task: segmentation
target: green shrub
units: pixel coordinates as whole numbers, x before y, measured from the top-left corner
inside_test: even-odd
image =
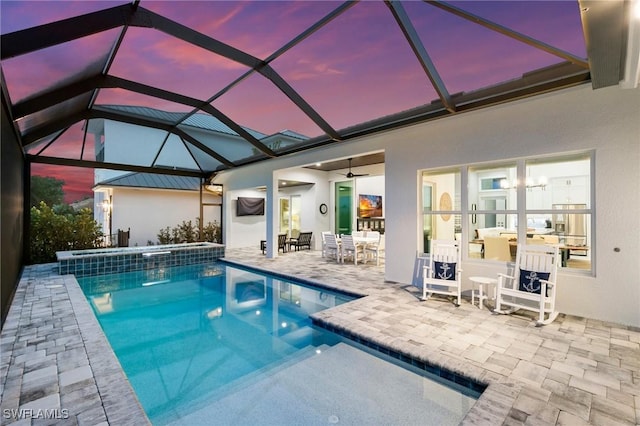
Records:
[[[204,241],[220,243],[222,240],[222,231],[218,221],[210,222],[203,226],[202,233],[200,231],[200,220],[196,217],[194,226],[193,221],[184,221],[172,228],[168,226],[160,230],[157,235],[158,239],[158,244],[171,244],[190,243],[200,241]]]
[[[57,214],[53,208],[41,201],[38,206],[32,207],[30,212],[31,220],[30,256],[32,263],[56,262],[56,251],[62,251],[95,248],[101,246],[103,234],[99,226],[94,220],[90,209],[83,209],[76,213]]]
[[[200,221],[198,217],[196,220],[197,225],[198,237],[197,236],[198,241],[205,241],[209,242],[222,243],[222,229],[217,221],[209,222],[203,226],[202,235],[199,235],[199,225]]]
[[[171,231],[170,227],[166,226],[168,227],[161,229],[159,233],[157,235],[159,244],[171,244],[172,242]]]

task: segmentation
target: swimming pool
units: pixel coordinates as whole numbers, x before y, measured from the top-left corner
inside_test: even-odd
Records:
[[[150,420],[155,424],[210,424],[213,418],[216,424],[324,424],[328,423],[359,424],[368,418],[375,423],[396,423],[403,416],[429,416],[437,424],[458,424],[475,401],[478,395],[431,381],[347,344],[338,335],[313,327],[308,315],[353,300],[351,296],[314,288],[272,276],[218,263],[77,278],[125,372]]]

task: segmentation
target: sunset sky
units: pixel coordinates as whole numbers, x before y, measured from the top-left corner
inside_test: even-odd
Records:
[[[437,95],[386,5],[376,0],[357,3],[326,26],[269,63],[333,128],[338,130],[376,118],[430,103]],[[562,62],[559,58],[471,23],[423,2],[411,1],[402,3],[450,94],[470,91],[520,77],[523,73]],[[266,59],[293,38],[341,4],[333,1],[142,1],[139,5],[262,59]],[[247,67],[152,29],[131,27],[128,32],[108,73],[206,101],[247,71]],[[4,61],[2,65],[12,103],[21,101],[88,71],[98,72],[117,39],[120,28]],[[464,1],[451,4],[580,57],[586,57],[578,3],[574,1]],[[255,73],[211,103],[241,125],[269,134],[288,129],[312,137],[324,133],[267,79]],[[3,34],[125,3],[116,1],[13,1],[1,0],[0,27]],[[68,202],[92,195],[93,173],[91,169],[65,168],[33,164],[33,174],[54,176],[64,181]],[[95,103],[152,107],[173,112],[189,112],[190,108],[118,89],[102,89]],[[69,158],[80,158],[83,131],[81,122],[41,154]],[[86,149],[83,159],[92,159],[92,149]],[[42,146],[29,150],[37,154]]]

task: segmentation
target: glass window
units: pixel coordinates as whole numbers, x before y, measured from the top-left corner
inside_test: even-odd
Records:
[[[434,239],[459,239],[462,231],[461,206],[461,174],[459,169],[434,172],[425,172],[422,176],[422,214],[423,252],[430,253],[430,241]]]
[[[523,189],[526,193],[526,202],[527,234],[529,238],[542,239],[548,244],[558,244],[562,257],[562,267],[576,269],[591,269],[592,244],[591,236],[591,156],[587,152],[582,154],[551,158],[545,158],[525,161],[525,185]]]
[[[491,260],[510,261],[515,255],[517,232],[517,169],[515,161],[510,163],[473,166],[468,168],[468,193],[469,225],[467,234],[468,242],[468,257],[477,258]],[[493,240],[494,236],[503,240]],[[485,243],[485,239],[489,239],[488,243]]]
[[[547,158],[523,159],[490,164],[472,165],[453,170],[439,171],[426,171],[422,173],[421,211],[423,244],[422,248],[425,253],[430,253],[430,241],[434,239],[454,239],[462,241],[466,246],[465,259],[508,262],[515,260],[518,243],[524,241],[528,244],[555,244],[559,246],[562,268],[592,270],[593,258],[591,184],[592,153],[582,153]],[[460,190],[463,180],[467,188],[463,205]]]

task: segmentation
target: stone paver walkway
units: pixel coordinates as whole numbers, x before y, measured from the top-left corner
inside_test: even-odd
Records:
[[[25,268],[1,334],[0,389],[0,424],[26,425],[33,424],[88,425],[143,425],[149,422],[101,329],[75,278],[71,275],[61,276],[57,274],[57,263]]]
[[[553,324],[537,328],[529,316],[504,316],[477,309],[466,300],[457,308],[444,299],[419,300],[417,288],[384,281],[384,266],[340,264],[321,258],[319,252],[302,251],[282,254],[275,259],[267,259],[256,249],[227,250],[227,259],[260,268],[319,282],[326,286],[367,296],[314,315],[314,319],[338,330],[344,330],[382,346],[431,363],[489,385],[465,419],[464,424],[637,425],[640,421],[640,330],[597,320],[561,315]],[[39,265],[25,269],[1,335],[0,390],[1,424],[109,424],[114,425],[149,424],[74,277],[57,275],[54,265]]]

